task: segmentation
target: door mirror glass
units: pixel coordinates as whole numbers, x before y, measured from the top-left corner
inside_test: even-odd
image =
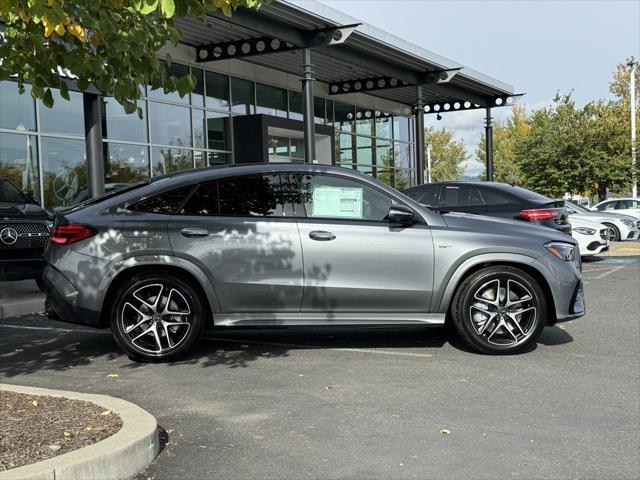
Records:
[[[412,210],[406,206],[400,205],[392,205],[389,210],[388,217],[389,223],[395,223],[405,225],[407,225],[415,223],[415,216]]]

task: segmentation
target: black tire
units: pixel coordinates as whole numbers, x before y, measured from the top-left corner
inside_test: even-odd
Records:
[[[41,292],[45,292],[45,285],[43,280],[42,277],[36,277],[35,280],[37,286],[40,291]]]
[[[523,351],[536,342],[546,323],[547,318],[547,303],[545,295],[537,281],[525,272],[517,268],[505,266],[484,268],[469,275],[458,288],[452,303],[452,321],[460,337],[469,347],[478,352],[488,354],[513,354]],[[504,307],[507,293],[515,300],[526,299],[529,295],[531,300],[523,300],[508,307]],[[528,310],[521,314],[516,311],[532,308],[536,310]],[[494,290],[501,292],[496,298]],[[503,292],[506,285],[510,289]],[[518,299],[519,292],[524,294]]]
[[[206,324],[206,307],[198,289],[188,280],[179,276],[156,273],[134,275],[121,286],[116,294],[110,314],[110,322],[112,333],[116,341],[127,353],[132,360],[147,362],[164,362],[178,359],[188,353],[199,339]],[[156,308],[152,308],[152,302],[156,302]],[[151,329],[147,334],[143,333],[146,329]],[[179,310],[190,313],[178,313]],[[139,327],[131,328],[139,323]],[[146,322],[144,317],[150,317]]]
[[[620,241],[621,237],[620,232],[618,228],[612,224],[606,223],[603,224],[609,228],[611,233],[609,237],[610,241],[616,242]]]

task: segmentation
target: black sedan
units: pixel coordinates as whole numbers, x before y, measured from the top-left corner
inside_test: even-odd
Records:
[[[494,182],[444,182],[420,185],[402,192],[419,202],[440,211],[450,211],[486,215],[526,221],[553,228],[567,234],[571,234],[571,227],[565,207],[565,202],[561,199],[552,199],[518,186]]]

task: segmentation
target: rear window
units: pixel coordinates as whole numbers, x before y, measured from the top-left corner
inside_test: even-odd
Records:
[[[516,186],[509,186],[505,188],[505,191],[514,195],[522,199],[530,200],[537,203],[550,203],[553,199],[524,188]],[[490,189],[493,191],[500,191],[497,189]],[[484,190],[483,195],[484,197]]]
[[[138,202],[130,206],[129,209],[134,211],[159,214],[173,214],[180,208],[194,187],[192,185],[167,191],[153,196]]]
[[[496,205],[504,205],[516,202],[508,195],[496,190],[490,189],[482,189],[481,194],[485,204],[489,206]],[[524,198],[529,198],[528,196]]]

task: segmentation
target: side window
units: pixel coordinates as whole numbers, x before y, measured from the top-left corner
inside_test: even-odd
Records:
[[[507,195],[495,190],[491,189],[481,189],[481,195],[484,201],[487,206],[494,206],[505,205],[513,203],[512,199]]]
[[[128,207],[131,210],[141,212],[172,215],[181,206],[191,191],[192,191],[195,186],[191,185],[186,187],[183,187],[165,192],[140,201]]]
[[[631,200],[619,200],[617,203],[616,209],[620,210],[621,209],[628,209],[635,208],[633,205],[633,201]]]
[[[598,210],[601,211],[612,211],[616,209],[616,203],[618,203],[614,201],[610,201],[598,206]]]
[[[440,207],[467,207],[469,204],[470,187],[466,186],[444,186],[440,196]]]
[[[468,202],[469,206],[482,206],[483,204],[483,200],[478,189],[470,186],[469,191],[469,200]]]
[[[439,185],[430,185],[418,188],[408,193],[408,197],[409,196],[418,202],[424,205],[429,205],[433,207],[438,207],[438,200],[437,196],[439,188]]]
[[[207,183],[200,184],[197,189],[180,211],[180,214],[185,215],[219,215],[218,200],[218,181],[215,180]]]
[[[388,215],[389,209],[393,202],[390,197],[362,183],[348,179],[327,175],[300,175],[298,179],[307,217],[314,218],[331,218],[336,219],[374,221],[384,221]]]

